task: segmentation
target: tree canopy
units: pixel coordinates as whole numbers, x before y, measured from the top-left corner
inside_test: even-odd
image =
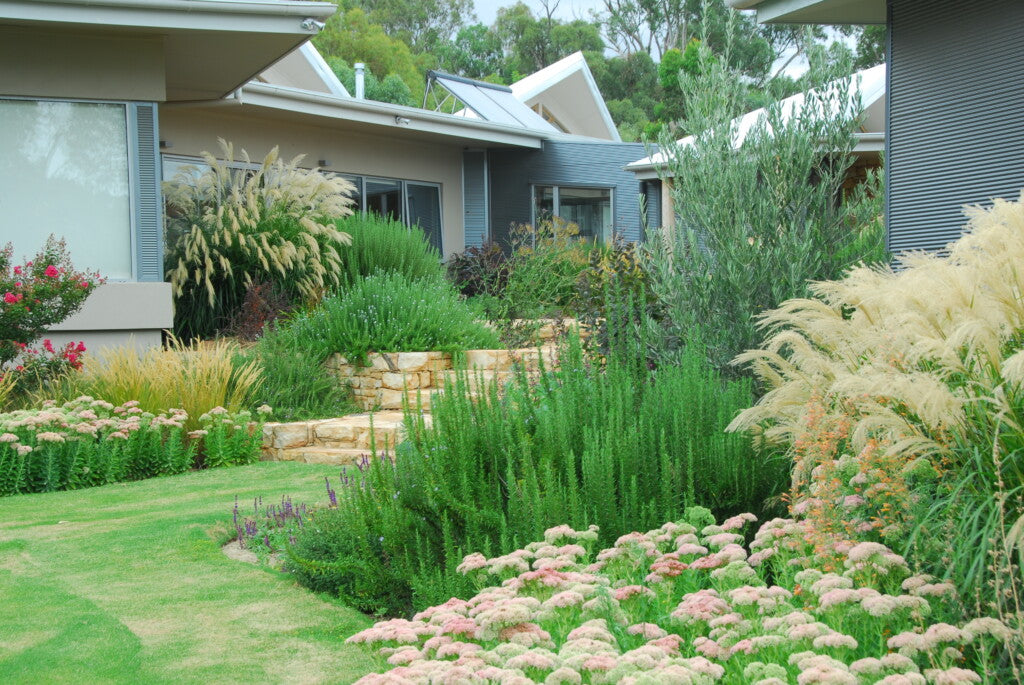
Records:
[[[348,88],[353,79],[351,65],[361,61],[368,66],[366,97],[406,105],[422,103],[426,69],[438,69],[466,77],[509,84],[575,52],[582,51],[624,140],[655,139],[662,130],[684,131],[685,99],[678,79],[699,74],[696,56],[700,46],[744,77],[744,102],[752,109],[816,84],[812,73],[795,78],[791,68],[815,51],[830,50],[833,60],[862,68],[884,61],[884,32],[875,27],[847,27],[836,33],[817,27],[759,25],[750,13],[739,13],[727,7],[725,0],[603,0],[603,7],[588,18],[564,19],[557,15],[560,0],[540,0],[539,11],[518,0],[498,9],[492,25],[477,23],[472,0],[342,0],[340,10],[313,41]]]

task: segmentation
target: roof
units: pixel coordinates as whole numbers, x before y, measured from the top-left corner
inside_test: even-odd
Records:
[[[439,140],[470,146],[508,146],[538,149],[546,137],[546,133],[516,125],[491,122],[475,118],[460,117],[423,109],[263,83],[253,81],[242,89],[239,105],[261,111],[263,116],[293,121],[306,120],[311,124],[349,130],[362,130],[380,135],[413,140]],[[211,108],[218,103],[208,103]]]
[[[728,4],[736,9],[754,9],[757,13],[757,21],[764,23],[854,24],[885,24],[887,17],[886,0],[728,0]]]
[[[557,126],[567,133],[620,142],[619,134],[582,52],[577,52],[512,84],[511,90],[514,97],[532,109],[539,108],[542,113],[555,121]]]
[[[511,88],[436,71],[427,71],[428,88],[435,84],[440,85],[466,107],[455,114],[466,119],[477,117],[485,121],[539,131],[554,132],[558,130],[515,97]]]
[[[348,97],[351,95],[312,43],[307,41],[260,74],[257,80],[261,82]]]
[[[886,65],[882,64],[856,73],[850,84],[851,93],[856,89],[859,95],[861,111],[865,117],[862,123],[862,131],[858,133],[858,144],[854,152],[878,152],[884,140],[885,122]],[[627,169],[636,173],[641,178],[657,178],[659,169],[663,172],[667,157],[665,152],[660,152],[627,165]],[[731,123],[734,129],[734,147],[740,147],[751,129],[766,115],[765,108],[760,108],[734,119]],[[779,102],[782,121],[788,121],[801,112],[809,93],[799,93]],[[688,136],[677,141],[678,146],[690,146],[694,144],[694,136]]]
[[[85,35],[97,37],[128,35],[159,40],[162,46],[168,101],[198,100],[224,97],[317,33],[318,23],[337,11],[331,3],[284,0],[0,0],[0,25],[33,28],[70,37]]]

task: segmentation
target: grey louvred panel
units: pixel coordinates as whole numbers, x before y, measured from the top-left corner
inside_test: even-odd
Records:
[[[1024,64],[1021,54],[1024,4],[1021,0],[991,0],[981,3],[967,3],[960,0],[890,0],[889,128],[887,138],[887,174],[889,249],[897,253],[909,250],[938,250],[959,237],[965,222],[961,207],[965,205],[988,204],[996,197],[1016,199],[1024,185]]]
[[[157,106],[152,103],[131,103],[129,107],[129,126],[133,160],[134,230],[135,242],[136,280],[150,282],[164,281],[162,211],[158,141]]]
[[[662,185],[660,181],[653,180],[642,183],[642,191],[645,198],[646,206],[645,226],[641,230],[649,230],[661,227],[661,203]],[[642,235],[641,238],[646,239],[646,235]]]
[[[465,247],[479,247],[487,241],[489,233],[488,226],[489,209],[488,204],[487,169],[488,158],[486,150],[465,150],[463,154],[464,223],[465,239]]]

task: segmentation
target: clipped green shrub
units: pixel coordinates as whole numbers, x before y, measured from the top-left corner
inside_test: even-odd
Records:
[[[338,220],[336,226],[338,230],[351,236],[351,245],[341,253],[341,281],[344,288],[359,280],[377,272],[400,273],[411,280],[438,277],[444,273],[440,254],[430,245],[421,229],[417,227],[410,228],[401,223],[371,212],[364,215],[354,215]]]
[[[460,352],[469,349],[490,349],[499,346],[496,334],[476,319],[474,312],[463,302],[450,284],[441,277],[411,280],[402,274],[382,272],[356,281],[348,288],[324,300],[320,306],[297,315],[278,331],[280,342],[302,350],[322,361],[336,352],[353,361],[364,360],[369,352],[428,351]]]
[[[454,568],[471,549],[489,554],[506,553],[541,535],[546,528],[566,520],[573,526],[599,525],[606,540],[680,516],[687,506],[700,502],[722,515],[754,509],[762,512],[765,499],[783,490],[788,478],[787,464],[765,460],[754,453],[747,437],[723,432],[732,417],[752,400],[748,382],[723,383],[696,351],[684,357],[682,365],[650,371],[645,366],[611,357],[603,370],[588,363],[575,341],[563,356],[560,370],[543,372],[539,379],[522,375],[501,393],[494,383],[479,397],[467,378],[433,401],[431,429],[410,415],[411,433],[394,458],[368,459],[344,475],[336,496],[338,512],[318,517],[299,536],[289,562],[301,581],[320,590],[358,597],[362,609],[397,613],[396,598],[411,596],[417,608],[468,592],[472,587]]]

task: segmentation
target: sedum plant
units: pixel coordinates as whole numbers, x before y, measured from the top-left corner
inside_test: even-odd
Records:
[[[254,168],[244,149],[239,160],[246,168],[238,170],[233,145],[220,139],[222,160],[204,151],[205,172],[187,167],[164,186],[168,217],[166,267],[175,297],[175,329],[180,337],[209,337],[225,326],[238,311],[249,287],[256,283],[271,282],[296,302],[313,303],[340,283],[341,247],[349,243],[349,236],[335,226],[334,221],[351,213],[353,186],[343,178],[299,167],[302,156],[283,162],[276,147]]]
[[[384,663],[381,672],[364,676],[357,685],[405,682],[441,682],[682,684],[747,683],[758,685],[829,683],[837,685],[1020,682],[1001,660],[1008,651],[1021,648],[1020,635],[994,617],[956,621],[957,596],[952,586],[912,572],[904,559],[881,544],[867,542],[843,548],[838,567],[818,569],[807,556],[806,522],[778,518],[763,524],[748,546],[744,529],[757,518],[745,513],[716,524],[708,511],[691,507],[682,519],[643,533],[629,532],[595,555],[596,527],[576,531],[566,524],[547,529],[541,539],[509,554],[488,557],[478,552],[467,555],[457,569],[475,582],[478,592],[467,599],[454,598],[412,616],[380,622],[347,640],[377,647]]]

